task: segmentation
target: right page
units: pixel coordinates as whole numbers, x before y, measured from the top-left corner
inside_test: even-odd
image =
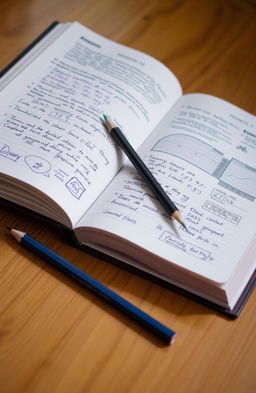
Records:
[[[246,248],[255,234],[255,224],[256,170],[255,166],[256,134],[256,122],[255,117],[229,103],[209,95],[191,94],[181,98],[139,150],[141,156],[154,175],[181,212],[189,232],[187,232],[176,222],[171,221],[132,165],[128,163],[80,222],[80,226],[98,228],[121,237],[150,252],[181,267],[219,283],[225,283],[234,271]],[[89,231],[84,240],[94,241]],[[112,246],[118,249],[118,242],[114,241]]]

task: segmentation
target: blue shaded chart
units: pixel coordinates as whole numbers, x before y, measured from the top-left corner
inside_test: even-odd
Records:
[[[210,145],[196,138],[183,134],[173,134],[165,137],[161,139],[152,147],[151,151],[157,151],[176,156],[186,161],[208,173],[215,176],[215,172],[221,163],[223,159],[223,153],[217,150]]]
[[[256,197],[256,168],[251,167],[235,159],[232,159],[221,176],[220,179],[220,185],[221,185],[238,194],[247,198],[247,199],[254,200]]]
[[[247,165],[233,158],[230,160],[224,157],[224,154],[210,145],[194,137],[184,134],[172,134],[160,139],[152,148],[151,151],[157,151],[177,157],[199,168],[205,172],[219,179],[219,185],[239,195],[252,201],[254,201],[256,197],[256,168]]]

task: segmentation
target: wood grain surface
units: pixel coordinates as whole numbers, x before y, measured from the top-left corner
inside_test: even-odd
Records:
[[[77,250],[62,241],[57,230],[41,222],[0,205],[0,300],[0,393],[143,393],[177,393],[254,393],[256,382],[256,292],[253,293],[239,318],[231,321],[207,308],[150,282]],[[54,20],[65,22],[76,20],[105,36],[154,56],[165,64],[176,74],[184,88],[184,93],[201,92],[216,95],[256,114],[256,1],[220,0],[176,0],[170,1],[140,0],[0,0],[0,68],[4,67],[25,47]],[[81,287],[17,244],[4,229],[6,225],[11,225],[29,233],[173,329],[177,331],[177,342],[171,347],[163,346],[157,339],[91,293]]]

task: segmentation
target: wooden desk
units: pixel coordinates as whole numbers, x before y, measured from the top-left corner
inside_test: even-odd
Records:
[[[231,321],[204,307],[158,286],[79,251],[63,243],[54,229],[1,206],[0,251],[1,288],[0,303],[0,342],[1,346],[0,387],[2,393],[54,393],[109,392],[206,393],[255,393],[256,375],[255,371],[256,353],[255,341],[256,325],[256,293],[254,292],[238,320]],[[0,40],[1,54],[0,63],[1,69],[54,20],[67,21],[77,20],[99,33],[153,55],[173,70],[181,81],[185,93],[198,91],[219,96],[251,112],[256,111],[256,1],[216,0],[199,1],[115,0],[2,0],[0,4]],[[25,249],[21,249],[9,235],[5,233],[4,227],[9,224],[28,232],[151,314],[177,331],[178,335],[176,343],[171,347],[163,347],[160,342],[103,301],[66,278]]]

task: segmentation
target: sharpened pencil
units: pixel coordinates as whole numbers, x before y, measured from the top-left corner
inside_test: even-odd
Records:
[[[110,117],[104,114],[103,116],[105,125],[108,130],[115,141],[120,147],[127,156],[139,173],[143,178],[149,187],[161,204],[169,216],[170,215],[174,220],[178,221],[187,231],[187,228],[184,222],[178,209],[161,186],[136,152],[125,137],[120,129],[113,121]]]

